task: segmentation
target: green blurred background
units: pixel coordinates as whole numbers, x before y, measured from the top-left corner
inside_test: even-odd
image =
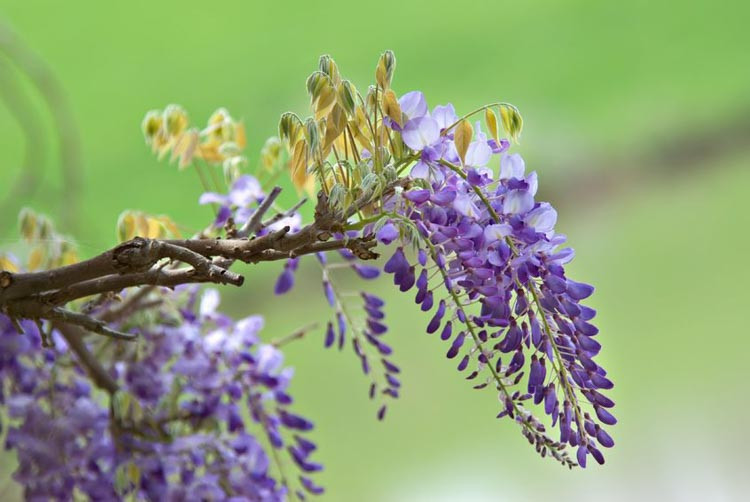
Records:
[[[289,346],[287,362],[297,368],[292,390],[300,412],[315,419],[327,501],[539,500],[748,500],[747,367],[748,240],[750,181],[750,39],[747,28],[750,4],[742,1],[610,2],[545,0],[534,2],[272,2],[81,2],[1,0],[0,17],[52,69],[65,91],[81,136],[83,185],[74,192],[65,192],[48,117],[42,122],[40,176],[34,193],[0,216],[3,247],[15,246],[15,212],[23,203],[57,216],[67,207],[76,208],[75,231],[85,255],[113,245],[116,216],[127,207],[168,214],[190,229],[205,225],[211,212],[195,203],[200,192],[195,175],[156,161],[145,146],[138,126],[146,110],[176,102],[186,107],[199,124],[222,105],[247,122],[251,166],[264,139],[275,132],[278,115],[287,110],[308,111],[304,81],[324,52],[333,55],[343,72],[361,88],[371,81],[377,56],[389,47],[399,59],[394,85],[398,92],[423,89],[431,105],[452,101],[460,112],[499,99],[518,104],[526,120],[522,147],[529,168],[539,171],[544,196],[560,209],[559,227],[579,253],[570,274],[598,286],[590,305],[598,309],[603,349],[600,361],[613,375],[619,422],[612,433],[618,443],[605,466],[570,472],[534,453],[512,423],[494,419],[498,406],[490,393],[472,392],[443,356],[446,347],[423,332],[427,319],[384,280],[373,286],[389,300],[390,338],[404,370],[405,390],[383,424],[377,422],[354,356],[321,350],[320,333]],[[330,314],[321,298],[317,265],[308,260],[294,293],[279,300],[270,293],[278,265],[254,268],[244,288],[226,292],[225,307],[237,314],[260,312],[267,316],[266,337],[275,337]],[[0,108],[0,201],[6,196],[23,163],[24,135],[6,106]],[[0,499],[13,500],[19,493],[9,480],[13,459],[0,454]],[[289,187],[281,200],[288,204],[297,197]]]

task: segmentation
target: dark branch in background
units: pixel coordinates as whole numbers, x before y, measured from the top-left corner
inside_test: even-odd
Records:
[[[9,184],[6,197],[0,204],[0,215],[11,215],[17,213],[19,201],[28,200],[38,188],[40,176],[40,171],[45,161],[45,149],[39,144],[46,139],[43,120],[15,76],[15,70],[4,58],[0,60],[0,97],[11,115],[15,120],[24,135],[24,155],[15,182]],[[9,223],[15,220],[11,218],[4,216],[1,221]]]
[[[77,212],[78,195],[81,184],[81,150],[78,129],[63,89],[61,85],[45,62],[40,58],[19,39],[7,23],[0,21],[0,52],[23,74],[28,78],[45,102],[52,118],[58,142],[60,167],[62,172],[64,188],[61,192],[66,201],[61,206],[63,213],[63,222],[67,230],[74,229]],[[3,215],[17,213],[18,207],[12,207],[24,203],[41,182],[37,172],[42,163],[36,157],[30,158],[28,149],[17,183],[0,206]],[[39,143],[47,134],[40,134],[36,126],[32,129],[28,127],[30,118],[35,115],[32,104],[16,102],[7,104],[26,135],[26,143],[39,152]],[[21,89],[13,90],[8,80],[12,78],[6,68],[0,68],[4,82],[2,88],[6,101],[16,100],[23,93]]]
[[[644,186],[655,184],[674,183],[675,179],[684,179],[700,170],[718,171],[722,160],[748,154],[750,150],[750,110],[746,105],[734,115],[718,119],[710,123],[702,121],[692,121],[703,125],[677,134],[670,132],[670,136],[662,138],[634,152],[630,150],[619,155],[611,152],[600,155],[584,152],[570,161],[560,162],[554,158],[544,159],[544,165],[557,166],[549,173],[553,179],[540,187],[541,199],[550,200],[556,207],[569,206],[579,211],[588,206],[600,206],[616,197],[622,197]]]

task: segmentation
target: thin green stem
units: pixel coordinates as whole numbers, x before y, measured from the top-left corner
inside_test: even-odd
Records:
[[[212,179],[217,192],[221,193],[223,191],[222,188],[221,183],[216,173],[214,168],[206,163],[204,163],[211,176]]]
[[[520,116],[520,113],[517,108],[513,105],[509,103],[503,102],[497,102],[488,104],[478,108],[466,114],[458,119],[448,127],[442,131],[441,135],[445,135],[463,120],[467,119],[472,116],[489,108],[497,106],[507,106],[513,108]]]
[[[360,230],[369,224],[377,222],[379,220],[387,214],[382,212],[367,218],[362,219],[355,223],[349,224],[344,227],[345,230]]]
[[[203,172],[200,167],[197,163],[193,163],[194,168],[198,175],[202,186],[205,192],[211,191],[207,180]],[[211,206],[214,212],[214,216],[218,216],[218,209],[215,203],[212,203]]]

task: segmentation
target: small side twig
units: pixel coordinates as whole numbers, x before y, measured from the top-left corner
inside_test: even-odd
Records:
[[[320,323],[313,322],[297,330],[290,334],[275,340],[271,341],[270,344],[275,347],[281,347],[295,340],[303,338],[305,335],[318,327]]]
[[[116,330],[109,328],[106,323],[88,316],[59,307],[55,307],[46,314],[47,318],[82,327],[88,331],[112,338],[128,341],[132,341],[137,338],[137,334],[120,332]]]
[[[153,286],[144,286],[132,294],[128,295],[124,301],[102,312],[98,315],[98,319],[104,322],[110,323],[116,321],[125,317],[141,306],[141,302],[149,293],[156,288]]]
[[[276,186],[269,193],[250,218],[237,233],[237,237],[242,238],[248,237],[258,231],[261,227],[261,222],[266,212],[270,209],[274,202],[281,192],[281,187]]]
[[[276,214],[262,223],[261,228],[267,228],[277,222],[283,219],[291,216],[301,208],[308,200],[307,197],[303,198],[288,210]]]
[[[119,387],[116,381],[87,348],[84,341],[84,333],[79,328],[62,323],[55,323],[54,327],[61,335],[65,340],[68,346],[76,356],[79,362],[87,372],[96,386],[106,391],[110,394],[116,393]]]

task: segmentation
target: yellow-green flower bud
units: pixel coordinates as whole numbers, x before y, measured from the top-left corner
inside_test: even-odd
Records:
[[[376,68],[376,82],[381,88],[386,89],[390,87],[390,86],[395,68],[396,62],[395,56],[392,51],[388,50],[381,55]]]
[[[188,122],[188,116],[184,109],[178,105],[171,104],[166,107],[164,111],[164,124],[167,134],[173,137],[179,135],[187,128]]]
[[[144,137],[146,140],[147,144],[151,144],[156,136],[161,130],[163,123],[163,119],[161,111],[157,110],[152,110],[147,112],[142,122],[141,126]]]

